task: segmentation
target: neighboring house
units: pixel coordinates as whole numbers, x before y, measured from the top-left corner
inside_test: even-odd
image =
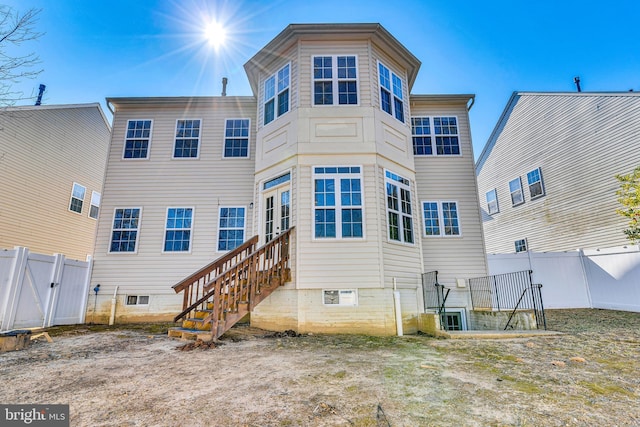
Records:
[[[602,248],[629,244],[623,232],[628,221],[615,212],[621,206],[617,201],[616,191],[620,188],[614,175],[629,173],[640,164],[640,94],[631,92],[563,93],[515,92],[512,96],[476,164],[476,171],[483,214],[484,233],[487,253],[505,253],[531,250],[539,252],[575,250],[581,248]]]
[[[410,95],[420,61],[379,24],[302,24],[289,26],[244,65],[255,96],[147,98],[108,98],[114,110],[113,130],[97,238],[92,284],[101,284],[95,320],[109,318],[112,295],[117,294],[116,321],[169,320],[182,310],[182,295],[175,295],[172,285],[256,235],[263,244],[293,226],[291,248],[291,280],[271,294],[251,314],[251,324],[268,329],[324,332],[395,333],[394,287],[399,293],[405,331],[416,332],[419,314],[424,312],[421,274],[438,269],[440,283],[452,289],[446,307],[463,311],[470,306],[466,278],[487,275],[468,116],[473,95]]]
[[[10,249],[16,246],[26,247],[32,252],[49,254],[60,253],[69,258],[84,260],[93,253],[97,220],[100,209],[102,188],[110,137],[110,126],[99,103],[71,105],[44,105],[1,108],[0,114],[0,249]]]

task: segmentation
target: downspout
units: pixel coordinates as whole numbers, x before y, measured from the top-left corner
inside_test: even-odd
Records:
[[[397,336],[403,336],[403,332],[402,317],[400,299],[400,291],[397,290],[397,280],[394,276],[393,281],[393,289],[395,313],[396,326],[397,332]]]
[[[115,321],[116,308],[117,302],[117,297],[116,299],[118,289],[118,285],[116,285],[113,296],[111,302],[111,310],[109,322],[109,326],[110,326],[114,325]]]

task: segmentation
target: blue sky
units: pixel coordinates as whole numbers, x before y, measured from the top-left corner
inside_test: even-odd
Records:
[[[40,56],[43,73],[35,80],[28,80],[14,87],[27,95],[36,94],[39,83],[48,85],[43,104],[103,102],[106,97],[131,96],[207,96],[220,94],[222,76],[229,77],[227,95],[252,95],[243,64],[290,23],[379,22],[423,63],[412,90],[413,94],[476,93],[476,102],[470,113],[474,153],[478,156],[513,91],[575,91],[573,77],[580,76],[583,91],[640,91],[640,29],[635,21],[640,15],[640,2],[636,0],[603,2],[550,0],[530,1],[397,0],[393,1],[365,0],[240,0],[232,1],[182,0],[6,0],[2,3],[21,11],[32,7],[42,9],[37,26],[44,34],[39,40],[22,46],[23,52],[34,51]],[[228,31],[227,42],[217,50],[211,47],[202,36],[207,16],[221,21]]]

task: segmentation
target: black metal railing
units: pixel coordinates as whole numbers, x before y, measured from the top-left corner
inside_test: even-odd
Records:
[[[505,330],[509,327],[511,321],[517,310],[533,310],[536,320],[537,327],[546,329],[546,321],[541,292],[542,284],[533,284],[531,270],[515,272],[468,279],[471,296],[473,310],[507,311],[511,311]]]
[[[446,288],[442,285],[438,283],[438,271],[432,271],[422,274],[422,279],[424,302],[424,306],[426,310],[435,310],[440,315],[441,327],[446,328],[446,310],[445,305],[450,289]]]

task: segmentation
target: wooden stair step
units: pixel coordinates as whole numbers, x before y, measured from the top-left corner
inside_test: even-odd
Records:
[[[178,327],[168,329],[168,336],[171,338],[179,338],[185,340],[192,340],[201,339],[205,341],[211,340],[211,331],[204,331]]]

